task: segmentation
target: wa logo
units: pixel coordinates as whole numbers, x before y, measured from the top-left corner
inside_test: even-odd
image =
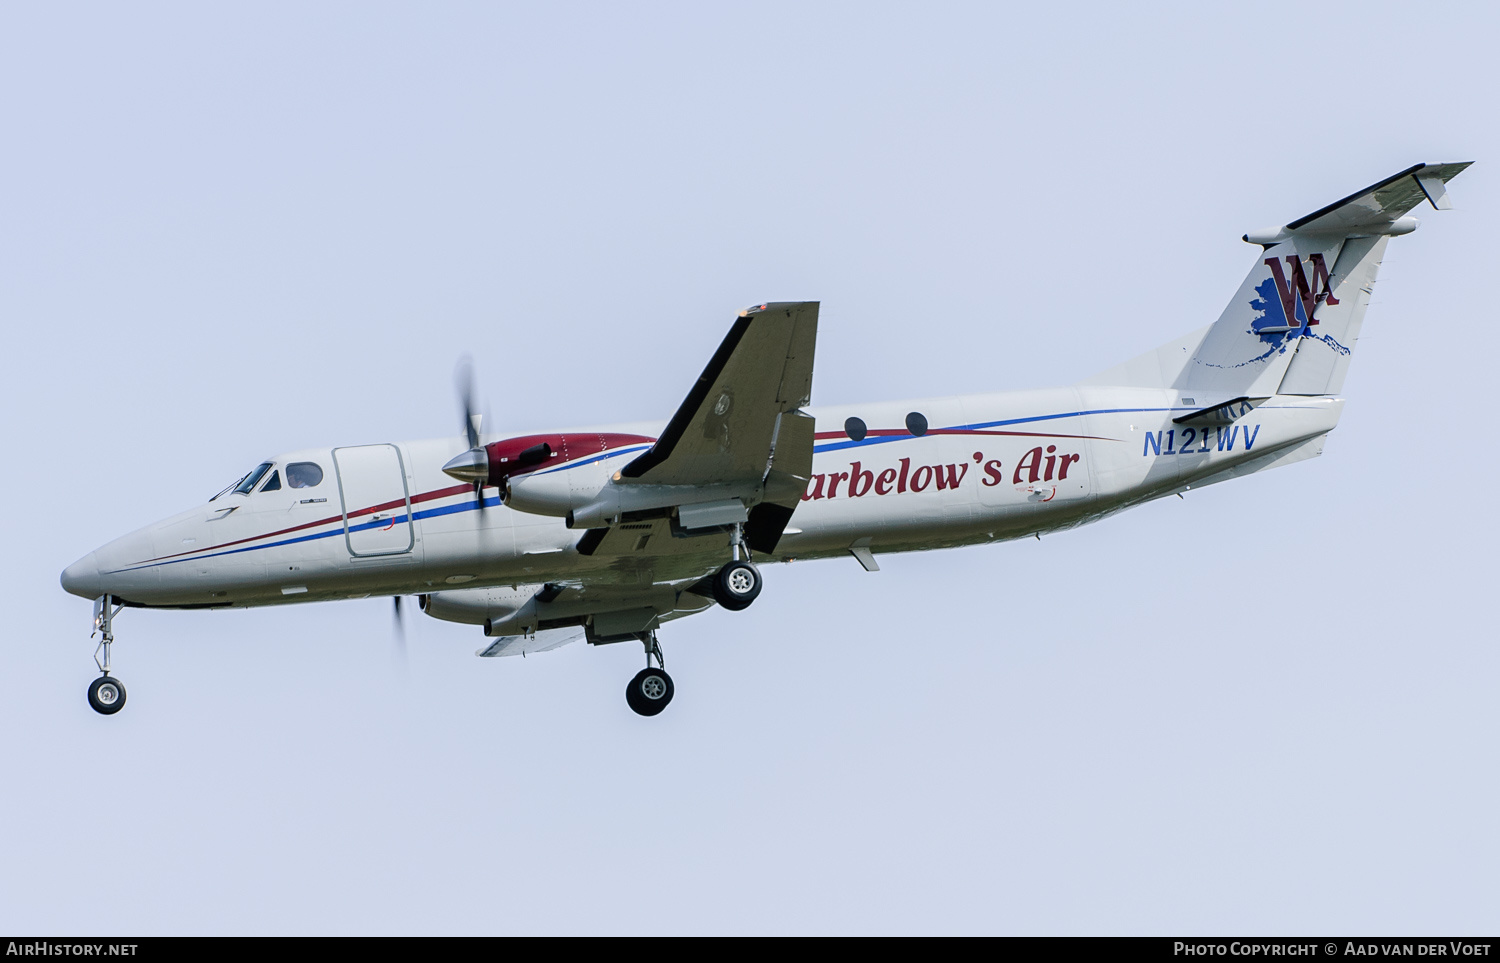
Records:
[[[1259,297],[1250,300],[1250,306],[1260,314],[1251,321],[1251,332],[1275,345],[1318,324],[1316,309],[1323,304],[1336,305],[1341,302],[1331,292],[1331,276],[1321,253],[1313,253],[1305,263],[1299,256],[1269,257],[1264,262],[1270,270],[1270,276],[1254,289]]]

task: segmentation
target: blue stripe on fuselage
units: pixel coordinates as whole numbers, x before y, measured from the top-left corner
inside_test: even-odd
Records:
[[[538,475],[559,472],[594,463],[598,461],[625,454],[646,450],[653,446],[649,444],[611,450],[592,457],[576,461],[572,461],[556,467],[540,470],[534,473]]]
[[[253,546],[233,549],[190,558],[176,559],[119,569],[114,572],[138,571],[148,568],[228,556],[262,549],[306,542],[344,534],[345,529],[341,526],[324,532],[299,536]],[[414,512],[411,516],[411,521],[470,511],[477,511],[480,507],[477,499],[471,501]],[[348,532],[357,532],[385,526],[389,523],[389,519],[362,523],[349,527]],[[493,505],[499,502],[498,498],[486,498],[486,505]],[[331,524],[337,524],[339,520],[334,520]]]
[[[1193,408],[1164,407],[1159,408],[1099,409],[1002,420],[932,429],[936,431],[954,432],[959,431],[979,431],[985,429],[1098,414],[1187,411],[1198,410]],[[901,441],[909,441],[922,436],[910,435],[894,435],[890,436],[871,436],[859,441],[850,440],[814,446],[815,453]]]

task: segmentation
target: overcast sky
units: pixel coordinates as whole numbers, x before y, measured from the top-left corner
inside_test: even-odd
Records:
[[[1407,4],[892,5],[741,5],[11,4],[0,8],[0,304],[7,607],[0,647],[0,931],[38,933],[1486,933],[1500,926],[1494,512],[1495,265],[1500,261],[1495,13],[1479,3],[1427,14]],[[112,719],[90,711],[89,605],[58,588],[61,568],[111,538],[198,503],[276,451],[458,434],[454,360],[471,352],[495,431],[669,417],[740,307],[764,300],[822,300],[814,404],[1068,384],[1215,319],[1256,255],[1240,234],[1293,219],[1415,162],[1477,160],[1449,189],[1456,207],[1392,243],[1346,386],[1349,405],[1322,458],[1152,504],[1083,530],[1009,545],[883,558],[875,575],[851,559],[771,568],[756,606],[675,622],[660,634],[678,694],[662,717],[636,718],[622,698],[640,647],[576,645],[528,660],[476,660],[480,631],[411,614],[403,663],[384,600],[227,612],[125,612],[113,656],[130,704]]]

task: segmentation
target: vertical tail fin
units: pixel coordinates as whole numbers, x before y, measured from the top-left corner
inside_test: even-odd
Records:
[[[1390,235],[1350,237],[1342,241],[1333,265],[1331,280],[1325,281],[1322,294],[1315,294],[1314,310],[1287,335],[1296,338],[1295,347],[1276,393],[1314,395],[1340,393],[1358,334]],[[1275,247],[1264,252],[1269,256]]]
[[[1085,383],[1179,388],[1216,398],[1292,394],[1331,394],[1340,392],[1352,351],[1389,238],[1416,230],[1417,220],[1406,214],[1425,200],[1436,209],[1450,208],[1444,185],[1471,163],[1419,164],[1285,226],[1244,235],[1245,241],[1262,245],[1263,251],[1216,323],[1094,377]]]

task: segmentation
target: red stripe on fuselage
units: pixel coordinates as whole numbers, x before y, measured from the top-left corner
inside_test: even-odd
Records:
[[[207,551],[215,551],[261,539],[276,537],[342,520],[346,517],[342,514],[328,517],[277,531],[244,538],[204,548],[146,560],[135,564],[149,564]],[[413,496],[410,501],[415,504],[472,491],[471,485],[462,484]],[[407,504],[405,497],[348,513],[348,518],[354,518]]]
[[[526,467],[514,473],[530,472],[537,469],[556,467],[570,462],[603,454],[615,448],[654,442],[652,438],[637,435],[613,433],[570,433],[530,436],[491,444],[490,448],[507,445],[513,442],[526,442],[517,449],[517,453],[540,440],[559,442],[561,461],[555,462],[549,461]],[[274,532],[248,537],[200,549],[145,560],[134,564],[147,564],[174,559],[202,552],[215,551],[257,540],[277,537],[342,520],[345,516],[335,515]],[[416,504],[459,494],[472,490],[471,486],[463,484],[412,496],[411,503]],[[404,505],[404,497],[348,513],[351,519]]]

